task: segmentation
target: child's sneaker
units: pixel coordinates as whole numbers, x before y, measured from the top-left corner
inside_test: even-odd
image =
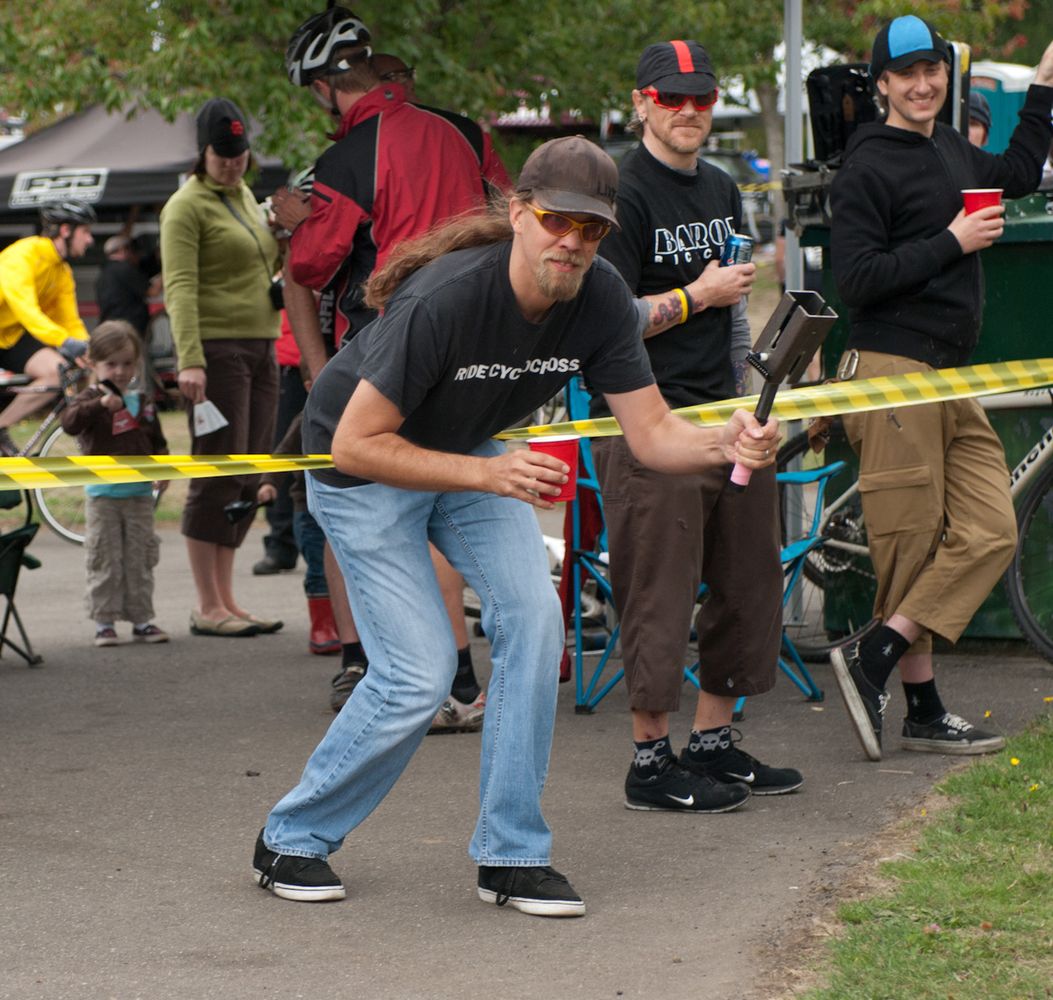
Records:
[[[117,646],[119,642],[117,634],[114,628],[110,626],[96,628],[94,640],[94,646],[99,647]]]
[[[141,626],[134,626],[132,632],[133,640],[137,642],[152,643],[163,643],[169,641],[169,635],[157,626],[151,623]]]

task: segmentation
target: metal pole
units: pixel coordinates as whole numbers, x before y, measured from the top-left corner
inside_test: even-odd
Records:
[[[803,40],[801,0],[784,0],[784,41],[785,47],[784,70],[784,145],[786,165],[802,162],[803,158],[803,97],[802,50]],[[798,237],[793,231],[787,231],[785,244],[786,288],[797,290],[803,288],[803,266]]]

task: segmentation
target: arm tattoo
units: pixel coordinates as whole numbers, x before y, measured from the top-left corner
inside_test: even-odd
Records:
[[[665,300],[653,304],[651,308],[650,327],[653,330],[660,327],[664,327],[672,323],[679,323],[682,313],[682,305],[679,296],[674,292],[669,295]]]
[[[732,365],[736,392],[738,396],[745,396],[750,394],[752,378],[751,377],[751,369],[748,363],[744,360],[740,360],[732,361]]]

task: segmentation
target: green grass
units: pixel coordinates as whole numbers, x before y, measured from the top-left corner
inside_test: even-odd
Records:
[[[937,790],[952,801],[927,823],[912,858],[885,863],[880,870],[894,885],[888,894],[843,904],[838,912],[844,931],[830,948],[829,967],[820,973],[827,986],[804,993],[806,1000],[1028,1000],[1053,997],[1053,718],[1046,716],[1010,743],[1006,750],[949,777]]]

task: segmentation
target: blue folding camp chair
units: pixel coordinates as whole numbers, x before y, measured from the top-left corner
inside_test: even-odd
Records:
[[[613,616],[613,602],[608,570],[606,531],[602,529],[593,545],[583,546],[581,526],[581,498],[584,492],[594,493],[602,517],[603,506],[588,439],[582,438],[579,460],[578,495],[571,505],[572,545],[567,557],[570,561],[573,596],[575,711],[580,714],[590,714],[623,677],[621,668],[604,681],[608,664],[618,647],[619,626],[616,622],[611,626],[598,660],[591,667],[585,660],[592,652],[594,633],[586,633],[582,596],[586,587],[594,587],[598,598],[605,602]],[[787,543],[781,551],[784,580],[783,606],[785,611],[801,581],[807,556],[824,542],[818,531],[826,484],[845,464],[837,462],[817,470],[779,473],[780,483],[791,483],[801,487],[814,486],[817,492],[811,523],[803,526],[801,536]],[[810,702],[824,701],[824,693],[816,683],[784,628],[778,666]],[[568,413],[571,420],[586,419],[588,415],[588,395],[580,378],[574,378],[566,390]],[[699,688],[697,661],[684,667],[685,679]],[[745,699],[741,697],[735,707],[736,718],[741,718]],[[705,584],[699,587],[699,599],[705,595]]]

